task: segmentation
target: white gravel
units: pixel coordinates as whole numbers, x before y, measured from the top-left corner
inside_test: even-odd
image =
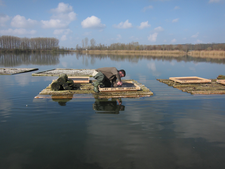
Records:
[[[91,76],[93,72],[96,69],[55,69],[53,70],[49,70],[41,72],[40,72],[32,75],[43,76],[49,75],[52,76],[59,76],[61,74],[67,74],[69,76]]]

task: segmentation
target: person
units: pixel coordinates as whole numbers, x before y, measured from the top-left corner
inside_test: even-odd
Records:
[[[99,68],[94,71],[92,75],[96,80],[96,81],[92,83],[94,87],[94,90],[97,94],[99,91],[98,87],[100,84],[100,87],[113,87],[122,86],[122,83],[121,78],[126,76],[126,74],[125,70],[121,69],[122,70],[118,70],[114,67],[102,67],[104,68]],[[118,80],[118,82],[115,81]]]

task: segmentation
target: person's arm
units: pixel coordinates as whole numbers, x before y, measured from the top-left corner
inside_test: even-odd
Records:
[[[117,69],[115,68],[113,68],[112,71],[113,75],[115,75],[119,82],[121,82],[121,78]]]
[[[117,86],[122,86],[123,82],[122,84],[122,80],[121,83],[119,80],[117,83]]]
[[[118,86],[122,86],[123,82],[122,84],[121,78],[117,69],[115,68],[113,68],[112,71],[113,75],[115,75],[118,80],[117,85]]]

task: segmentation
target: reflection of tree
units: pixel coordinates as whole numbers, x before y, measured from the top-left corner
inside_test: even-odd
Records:
[[[125,107],[126,106],[122,105],[122,101],[121,99],[117,99],[113,98],[109,100],[107,99],[95,99],[95,103],[93,105],[93,109],[97,112],[95,113],[110,114],[119,114],[119,111],[124,111]]]
[[[60,56],[59,54],[45,53],[38,53],[26,54],[28,53],[18,54],[9,53],[5,54],[0,54],[0,66],[9,67],[11,67],[18,66],[23,64],[27,65],[31,64],[40,65],[55,65],[59,64],[59,60]]]
[[[83,55],[85,54],[76,53],[76,58],[84,57],[89,58],[92,60],[93,58],[101,60],[102,59],[106,59],[108,58],[113,61],[127,61],[133,63],[139,63],[137,62],[143,59],[147,60],[170,61],[175,60],[178,62],[184,61],[185,62],[207,62],[214,63],[225,64],[225,59],[221,59],[205,58],[197,58],[189,56],[182,56],[178,57],[168,56],[155,56],[137,55],[107,55],[101,54],[103,55],[99,55],[91,54],[93,55],[87,54]],[[92,65],[95,62],[91,62]]]

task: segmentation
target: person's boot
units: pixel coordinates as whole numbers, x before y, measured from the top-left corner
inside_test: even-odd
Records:
[[[99,93],[99,91],[98,87],[94,87],[93,91],[94,89],[94,92]]]
[[[94,87],[93,91],[94,89],[94,92],[99,93],[99,89],[98,88],[99,82],[97,81],[93,82],[92,84]]]
[[[99,85],[99,82],[97,81],[93,82],[92,81],[92,85],[95,87]]]
[[[102,83],[99,83],[100,87],[103,88],[106,86]]]

